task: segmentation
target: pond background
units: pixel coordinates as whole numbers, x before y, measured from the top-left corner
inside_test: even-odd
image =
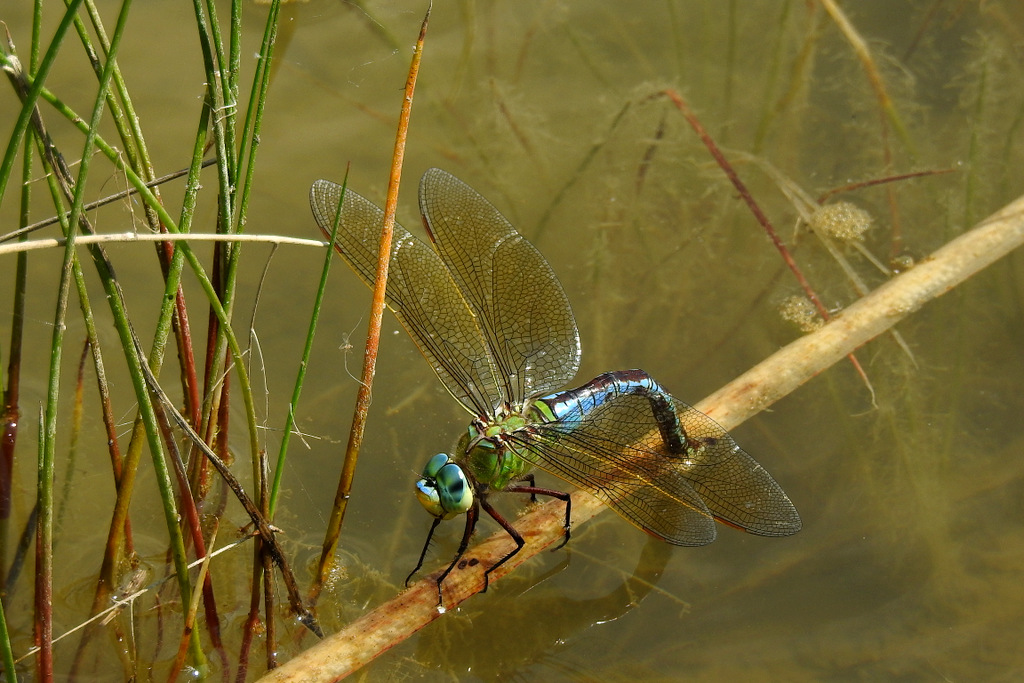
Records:
[[[680,115],[654,93],[669,86],[683,93],[791,247],[828,308],[840,309],[856,296],[836,264],[805,230],[793,241],[796,211],[765,172],[742,155],[754,155],[815,197],[847,183],[919,171],[950,171],[843,194],[876,218],[864,245],[885,262],[897,251],[920,259],[1022,193],[1022,8],[1017,3],[845,3],[844,9],[873,52],[906,134],[885,121],[861,62],[821,6],[807,2],[607,4],[598,2],[449,2],[434,5],[413,111],[398,220],[416,232],[415,182],[426,168],[440,165],[488,197],[549,260],[573,303],[582,338],[583,362],[577,385],[606,370],[643,367],[682,400],[694,403],[800,334],[776,310],[798,287],[768,240]],[[858,351],[878,404],[845,360],[733,432],[738,442],[777,478],[800,510],[805,529],[791,539],[760,539],[722,527],[717,542],[704,548],[668,549],[609,513],[578,529],[567,549],[538,558],[385,655],[369,669],[368,679],[719,680],[921,679],[1016,680],[1024,668],[1024,396],[1021,253],[1015,253],[898,325],[917,365],[887,336]],[[408,61],[424,8],[418,3],[313,1],[283,9],[275,75],[264,123],[248,232],[317,237],[306,196],[313,179],[341,181],[350,162],[349,186],[377,203],[383,196]],[[334,630],[396,593],[417,557],[430,521],[412,497],[412,484],[428,455],[452,446],[468,420],[388,313],[366,439],[342,542],[343,571],[318,608],[327,630]],[[338,261],[297,418],[307,445],[293,442],[278,525],[304,585],[318,552],[349,427],[369,307],[369,291]],[[187,2],[136,2],[119,59],[160,174],[188,163],[204,85],[193,14]],[[267,450],[275,454],[323,255],[297,246],[278,248],[259,287],[270,249],[252,246],[240,286],[258,306],[234,313],[240,337],[252,318],[261,354],[252,375],[266,381]],[[56,632],[71,627],[87,615],[110,512],[111,487],[101,425],[90,425],[70,476],[71,490],[56,556]],[[45,399],[46,356],[60,254],[32,254],[23,416]],[[162,286],[150,247],[134,244],[110,248],[140,335],[151,329]],[[248,551],[235,552],[213,564],[229,642],[236,641],[246,605]],[[132,515],[140,552],[161,572],[167,532],[145,467]],[[80,113],[88,112],[96,86],[79,53],[67,49],[47,84]],[[21,430],[13,518],[23,524],[34,498],[34,426],[29,418]],[[31,645],[30,587],[25,583],[5,603],[19,653]],[[9,340],[13,257],[0,260],[0,340]],[[94,216],[100,230],[123,231],[141,223],[124,202]],[[462,530],[457,522],[440,531],[424,570],[448,560]],[[265,8],[245,5],[248,55],[258,48]],[[16,44],[27,44],[27,8],[3,9]],[[93,656],[98,680],[122,667],[103,643]],[[93,169],[94,198],[120,187],[114,174]],[[10,189],[0,210],[3,233],[16,226],[16,195]],[[133,418],[130,387],[114,369],[125,425]],[[8,89],[0,97],[0,121],[13,121],[16,100]],[[884,279],[851,250],[858,272],[874,287]],[[53,118],[58,139],[79,150],[80,138]],[[210,194],[195,227],[204,231],[216,217]],[[205,317],[194,281],[186,282],[197,321]],[[153,623],[140,605],[135,615],[142,642]],[[163,188],[167,206],[180,206],[180,184]],[[239,528],[248,520],[233,502],[227,515]],[[73,644],[57,646],[57,662],[70,660]],[[77,319],[69,325],[69,341],[84,334]],[[99,3],[111,27],[117,6]]]

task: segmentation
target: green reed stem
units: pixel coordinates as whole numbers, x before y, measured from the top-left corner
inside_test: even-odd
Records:
[[[183,294],[179,288],[181,264],[180,258],[176,269],[166,264],[168,292],[178,312],[178,325],[172,328],[173,308],[169,308],[165,299],[164,310],[159,318],[150,360],[151,365],[158,373],[167,337],[172,330],[176,333],[179,353],[183,367],[182,374],[183,389],[190,405],[197,407],[199,402],[192,343]],[[155,174],[141,128],[140,118],[136,113],[130,96],[120,72],[119,66],[114,63],[114,80],[122,106],[113,95],[108,97],[108,103],[114,115],[114,121],[131,167],[137,169],[140,176],[152,183]],[[102,48],[105,52],[109,50],[109,42],[93,0],[86,0],[86,7]],[[162,229],[156,213],[147,208],[145,215],[152,231],[158,232]],[[157,252],[163,264],[173,258],[168,248]],[[88,33],[81,31],[82,40],[90,53]],[[158,195],[160,189],[154,189],[154,194]],[[198,407],[193,410],[198,416]],[[201,134],[205,140],[205,129]]]
[[[224,90],[225,67],[222,55],[220,33],[213,3],[208,3],[205,11],[200,0],[194,0],[194,9],[207,80],[207,93],[208,105],[213,112],[210,120],[214,134],[214,143],[216,151],[219,187],[219,222],[218,231],[226,231],[231,222],[234,201],[233,166],[234,154],[230,152],[231,147],[227,142],[224,121],[235,104]],[[205,12],[209,12],[209,20]]]
[[[234,126],[237,104],[233,82],[236,76],[231,73],[213,3],[208,0],[204,8],[199,0],[193,0],[208,83],[207,98],[213,114],[210,120],[213,129],[218,161],[217,167],[220,186],[218,232],[232,235],[243,222],[242,215],[235,224],[237,155],[234,145]],[[230,343],[218,329],[212,353],[213,367],[209,370],[206,381],[201,433],[205,433],[213,419],[212,410],[220,401],[222,387],[219,383],[220,364]],[[239,250],[237,245],[225,245],[219,297],[228,321],[232,316]],[[256,472],[259,447],[253,398],[247,381],[240,387],[247,410],[248,427],[250,436],[250,458]],[[240,377],[247,374],[246,368],[239,367]],[[239,365],[241,357],[235,357],[232,362]]]
[[[250,196],[255,167],[255,157],[259,146],[262,118],[269,89],[273,54],[277,35],[280,0],[274,0],[270,7],[270,11],[268,15],[249,99],[243,130],[243,140],[247,143],[239,150],[238,167],[239,173],[245,167],[245,177],[239,201],[239,233],[244,223],[244,218],[247,214],[248,200]],[[239,181],[241,177],[236,177],[235,182]]]
[[[95,143],[126,176],[133,185],[144,190],[141,194],[149,206],[154,209],[168,227],[176,232],[173,222],[153,195],[144,185],[140,186],[141,179],[132,171],[126,167],[116,153],[101,138],[95,137]],[[126,479],[122,481],[121,492],[125,494],[115,513],[111,526],[115,529],[122,527],[127,517],[127,502],[130,498],[138,457],[130,449],[125,468]],[[133,357],[130,333],[126,323],[127,317],[115,310],[115,319],[123,322],[117,325],[129,357],[129,366],[134,370],[133,377],[137,391],[145,391],[145,385],[138,367],[138,359]],[[212,297],[212,303],[216,314],[223,322],[225,315],[210,284],[197,260],[187,245],[183,245],[182,253],[189,261],[208,295]],[[43,88],[39,88],[46,100],[52,102],[62,113],[81,128],[88,128],[74,114]],[[105,286],[113,287],[110,298],[112,306],[120,306],[120,296],[115,283],[105,279]],[[231,332],[226,329],[236,362],[241,354]],[[172,504],[164,509],[168,517],[177,519]],[[238,363],[242,384],[248,385],[243,366]],[[143,416],[142,421],[151,426],[155,424],[150,417]],[[151,444],[151,450],[155,455],[162,452],[158,447]],[[157,432],[154,428],[146,431],[154,439]],[[166,465],[157,464],[158,471],[166,472]],[[161,477],[167,484],[166,490],[170,491],[169,477]],[[139,399],[141,404],[148,403],[143,394]],[[255,415],[250,401],[248,405],[250,415]],[[140,435],[141,429],[140,424],[135,433]],[[254,417],[249,422],[255,424]]]
[[[126,143],[130,143],[131,139],[125,136],[128,126],[124,112],[118,102],[115,91],[119,94],[126,94],[126,89],[118,67],[115,61],[113,75],[113,89],[108,89],[106,96],[110,116],[122,140]],[[98,79],[102,77],[103,65],[99,54],[93,45],[87,28],[81,16],[76,14],[74,24],[81,44],[89,60]],[[103,55],[109,54],[109,40],[103,28],[99,15],[93,0],[85,0],[84,8],[96,33]],[[125,144],[124,150],[132,166],[137,166],[134,146],[130,144]]]
[[[149,399],[141,366],[144,362],[131,341],[133,333],[119,285],[101,249],[93,251],[108,298],[139,402],[141,418],[149,444],[170,538],[170,547],[183,600],[189,600],[191,588],[187,572],[187,556],[179,524],[175,495],[152,405]],[[122,468],[117,504],[111,523],[110,536],[101,573],[107,586],[111,585],[120,552],[135,475],[141,452],[140,429],[135,429],[134,443],[130,445],[126,469]],[[82,155],[91,157],[96,141],[96,129],[105,102],[109,100],[110,87],[116,67],[116,54],[131,3],[127,0],[122,5],[113,37],[106,49],[107,58],[99,80],[99,88],[92,123],[86,133],[86,150]],[[83,160],[69,221],[68,242],[72,243],[81,209],[88,163]],[[205,659],[196,633],[189,636],[189,649],[192,661],[200,669],[205,668]],[[94,52],[88,38],[84,35],[83,46],[87,52]],[[101,584],[95,600],[100,601],[107,590]],[[80,292],[84,293],[84,280],[76,269]],[[162,357],[163,346],[158,344],[153,355]],[[83,298],[84,312],[88,318],[87,300]],[[99,27],[98,17],[94,17],[95,24]]]
[[[75,183],[58,294],[51,345],[48,391],[44,422],[44,442],[42,447],[37,496],[39,512],[37,539],[37,616],[40,645],[39,666],[40,679],[47,680],[52,676],[52,606],[43,601],[52,594],[53,482],[62,355],[69,290],[74,273],[76,227],[82,214],[86,185],[98,128],[103,112],[112,74],[113,65],[127,19],[130,0],[126,0],[121,7],[107,59],[100,82],[82,153],[78,177]],[[188,578],[186,573],[183,585],[183,595],[188,595]],[[30,92],[39,90],[33,86]],[[176,527],[176,518],[171,525]]]
[[[251,191],[266,99],[269,88],[272,61],[277,32],[277,22],[280,4],[279,0],[274,0],[267,18],[256,71],[253,80],[243,130],[243,143],[238,154],[237,171],[241,173],[243,166],[242,160],[246,158],[244,183],[237,199],[237,220],[234,233],[243,233]],[[226,291],[234,294],[242,245],[236,243],[229,252],[227,283],[231,286]],[[236,8],[232,9],[232,64],[237,73],[237,46],[241,43],[240,26],[236,26]],[[260,466],[259,451],[254,451],[252,464],[255,483],[261,480],[263,472]],[[237,85],[233,88],[237,99]]]
[[[111,83],[116,84],[122,95],[128,121],[135,122],[136,118],[117,70],[116,49],[123,30],[124,20],[130,3],[124,3],[101,78],[101,84],[92,125],[84,123],[45,88],[43,78],[25,77],[30,96],[23,107],[24,120],[15,130],[12,140],[23,134],[33,108],[31,104],[41,95],[87,135],[87,156],[92,153],[91,146],[99,148],[139,191],[148,213],[152,213],[172,232],[179,231],[154,194],[142,185],[140,175],[153,176],[140,131],[136,125],[128,129],[118,126],[125,148],[141,149],[143,171],[137,172],[127,166],[136,164],[134,155],[129,155],[129,165],[125,164],[118,154],[97,135],[96,121],[101,113],[104,98],[112,111],[120,112],[110,93]],[[255,409],[241,350],[230,327],[230,307],[233,279],[223,305],[190,247],[183,242],[175,251],[166,281],[167,293],[176,290],[184,262],[188,261],[202,287],[224,332],[222,346],[230,349],[232,361],[238,372],[245,403],[252,450],[257,453]],[[152,443],[158,433],[152,413],[152,405],[145,397],[145,381],[141,371],[142,358],[129,341],[131,330],[121,299],[119,286],[111,273],[103,273],[101,267],[101,276],[107,289],[117,327],[127,356],[129,368],[140,404],[140,419],[136,434],[144,433],[150,437],[150,447],[155,459],[162,490],[173,493],[159,443]],[[239,2],[232,7],[232,68],[228,70],[228,78],[209,80],[220,85],[220,106],[215,99],[209,104],[214,108],[213,126],[219,149],[225,152],[232,152],[233,126],[224,123],[234,121],[233,90],[237,75],[241,41],[240,24],[241,12]],[[246,167],[246,184],[242,199],[247,199],[252,180],[256,147],[269,79],[269,66],[276,30],[276,4],[266,28],[260,69],[252,91],[259,94],[255,111],[250,105],[249,113],[253,113],[251,134],[246,120],[248,160]],[[74,258],[74,236],[81,212],[83,192],[88,171],[88,162],[84,162],[75,189],[72,210],[65,219],[67,242],[65,246],[66,264],[74,264],[70,272],[65,269],[61,284],[64,293],[60,315],[64,315],[71,276],[78,280],[82,274]],[[186,229],[191,224],[197,193],[202,150],[206,132],[211,121],[209,109],[204,108],[194,151],[194,158],[181,215],[181,225]],[[218,154],[222,162],[220,171],[222,204],[222,229],[230,229],[234,195],[240,167],[236,162],[237,156],[230,153]],[[173,307],[165,297],[150,364],[158,371]],[[119,488],[123,496],[123,513],[115,514],[114,528],[123,528],[127,518],[127,504],[130,500],[134,475],[138,462],[137,456],[125,469],[131,472]],[[172,527],[178,530],[173,496],[165,500],[165,517],[176,520]],[[247,201],[239,203],[237,225],[243,225]],[[202,663],[201,653],[196,649],[197,639],[193,636],[193,658],[198,665]],[[44,472],[48,467],[52,474],[52,452],[43,455]],[[215,21],[211,29],[216,43],[221,43]],[[66,31],[72,12],[70,8],[60,31]],[[183,566],[177,566],[179,580],[188,576]],[[55,411],[57,403],[55,391],[48,407]],[[51,63],[57,48],[52,44],[48,56]],[[59,357],[54,356],[50,365],[59,369]],[[179,532],[177,541],[172,541],[172,546],[180,546],[184,558]],[[97,34],[103,36],[98,20],[94,18]],[[223,64],[223,52],[218,50],[218,63]],[[55,424],[48,414],[47,428]],[[182,598],[188,600],[188,591],[182,591]],[[82,0],[75,0],[71,7],[77,7]],[[82,41],[88,50],[88,37]],[[4,56],[4,66],[9,63],[8,57]],[[212,93],[217,93],[219,88],[211,88]],[[238,250],[232,249],[236,260]],[[62,325],[55,325],[56,330],[62,329]],[[57,354],[61,347],[56,345]]]
[[[7,182],[10,176],[20,143],[26,131],[35,103],[43,89],[43,85],[57,55],[62,40],[72,22],[82,0],[71,0],[42,61],[30,80],[31,85],[22,105],[21,111],[13,129],[3,159],[0,163],[0,197],[4,196]],[[9,60],[8,55],[3,55],[5,66]]]
[[[295,419],[295,411],[298,404],[308,365],[333,257],[333,245],[337,236],[349,173],[347,169],[342,184],[341,197],[327,247],[319,283],[315,298],[302,356],[287,414],[277,461],[273,485],[270,493],[269,518],[273,520],[284,470],[284,465]]]
[[[0,659],[2,659],[5,678],[8,681],[14,681],[18,680],[16,674],[14,656],[10,640],[10,635],[8,631],[4,608],[2,602],[0,602]]]
[[[227,339],[227,348],[231,351],[233,363],[238,374],[240,388],[243,392],[247,421],[250,425],[250,446],[253,452],[258,451],[258,444],[254,403],[252,399],[249,378],[244,366],[242,351],[229,324],[229,319],[224,306],[198,258],[187,242],[182,241],[177,244],[208,300],[215,316],[224,327],[224,332]],[[178,226],[151,190],[135,171],[125,165],[116,150],[97,135],[95,139],[96,148],[106,156],[116,168],[136,190],[141,200],[156,212],[164,226],[172,233],[181,234]],[[74,125],[84,132],[88,127],[70,108],[45,87],[41,87],[38,94],[56,109]],[[32,83],[32,78],[26,77]]]

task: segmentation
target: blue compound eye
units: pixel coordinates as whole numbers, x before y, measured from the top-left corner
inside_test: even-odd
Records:
[[[423,469],[422,476],[425,479],[432,479],[436,478],[438,471],[444,466],[450,462],[450,457],[444,453],[438,453],[430,458]]]
[[[450,519],[469,510],[472,506],[474,501],[473,487],[460,466],[455,463],[445,454],[441,453],[432,457],[424,468],[423,477],[415,483],[417,497],[423,507],[433,516],[442,519]]]
[[[467,512],[472,507],[474,499],[473,488],[461,467],[454,463],[449,463],[439,470],[436,479],[436,485],[441,505],[450,517]]]

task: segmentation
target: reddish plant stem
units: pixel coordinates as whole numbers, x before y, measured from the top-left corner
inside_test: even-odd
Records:
[[[919,177],[952,173],[956,169],[938,169],[900,174],[856,182],[830,189],[817,198],[818,204],[824,204],[827,200],[836,195],[865,188]]]
[[[198,426],[201,420],[201,402],[198,377],[196,372],[195,355],[183,288],[179,285],[175,300],[175,313],[172,319],[172,323],[177,341],[180,370],[184,387],[185,410],[193,425]]]
[[[7,540],[10,522],[13,465],[20,415],[18,400],[17,380],[12,378],[4,395],[4,404],[1,418],[2,426],[0,433],[0,588],[6,583],[7,557]]]
[[[253,549],[253,561],[254,571],[250,589],[250,607],[244,625],[238,660],[239,664],[235,679],[237,683],[246,683],[250,653],[253,639],[260,624],[260,610],[261,584],[263,589],[265,608],[267,668],[272,669],[276,667],[276,646],[274,642],[274,618],[272,582],[273,572],[272,559],[261,539],[256,537]],[[265,451],[260,451],[260,494],[259,503],[262,514],[269,520],[269,480],[268,465]]]
[[[247,617],[242,627],[242,640],[239,648],[238,665],[235,679],[237,683],[246,683],[252,641],[260,624],[260,614],[259,609],[261,584],[266,575],[265,571],[254,572],[250,588],[250,605]],[[256,536],[253,547],[253,560],[254,566],[260,566],[259,559],[263,552],[262,541]]]
[[[430,12],[429,5],[415,47],[407,79],[404,98],[395,141],[378,256],[378,267],[373,293],[369,326],[365,348],[363,371],[356,401],[351,430],[331,516],[322,549],[318,572],[311,590],[310,601],[314,604],[330,571],[353,482],[355,469],[369,408],[385,300],[386,285],[401,173],[413,98]]]
[[[219,327],[219,323],[211,307],[209,312],[203,382],[204,392],[211,390],[216,397],[218,389],[212,377],[215,367],[215,356]],[[202,501],[206,499],[212,475],[207,459],[196,453],[196,457],[190,464],[191,479],[197,500]],[[215,242],[211,283],[218,296],[223,296],[223,272],[226,258],[222,244]],[[199,431],[201,427],[196,428],[207,444],[213,446],[215,442],[215,425],[219,421],[216,415],[218,406],[211,405],[205,432]],[[202,401],[209,401],[210,397],[204,394]],[[198,424],[202,425],[202,416]]]
[[[36,523],[35,562],[38,573],[35,583],[35,603],[34,636],[35,644],[39,649],[37,656],[37,676],[40,681],[53,681],[52,584],[52,558],[45,558],[44,553],[50,550],[43,538],[43,524]],[[42,519],[42,515],[38,515],[37,520]]]
[[[178,352],[180,373],[184,392],[185,412],[195,427],[199,424],[201,407],[197,375],[195,369],[195,360],[188,315],[183,288],[179,283],[176,291],[174,304],[175,310],[171,320]],[[165,283],[168,277],[176,246],[172,242],[162,242],[157,245],[156,251]],[[151,210],[146,211],[151,224],[164,234],[168,233],[166,227]],[[158,193],[158,200],[162,201]]]
[[[19,402],[20,392],[20,376],[27,276],[27,255],[19,254],[16,266],[14,282],[14,294],[7,376],[7,386],[3,390],[2,429],[0,433],[0,589],[7,583],[7,545],[11,504],[13,466],[20,414]],[[27,219],[27,206],[23,211],[22,223]],[[26,144],[26,150],[30,150],[30,145]]]
[[[791,254],[779,237],[771,222],[758,205],[741,179],[699,120],[679,93],[671,88],[663,92],[679,110],[700,138],[756,219],[761,225],[787,265],[796,278],[808,298],[815,306],[825,321],[829,319],[828,312],[797,265]]]
[[[265,641],[266,663],[268,671],[278,667],[276,631],[274,582],[270,580],[263,580],[265,618],[266,624]],[[260,450],[260,507],[265,518],[270,519],[269,467],[265,450]],[[260,542],[260,556],[262,560],[262,574],[265,579],[273,576],[272,558]]]
[[[206,557],[208,552],[203,534],[202,526],[196,502],[190,490],[186,469],[174,434],[159,396],[153,394],[154,410],[179,487],[179,509],[182,513],[184,526],[187,532],[185,536],[191,539],[195,548],[197,560]],[[210,636],[211,645],[221,656],[222,661],[226,659],[221,638],[219,617],[212,582],[211,573],[207,570],[202,586],[206,625]],[[187,648],[189,633],[185,633],[183,646]]]
[[[829,320],[831,316],[816,294],[771,223],[724,155],[680,94],[671,88],[663,92],[677,107],[700,138],[763,228],[811,302],[825,321]],[[850,353],[848,357],[856,371],[870,390],[870,382],[863,368],[854,354]]]

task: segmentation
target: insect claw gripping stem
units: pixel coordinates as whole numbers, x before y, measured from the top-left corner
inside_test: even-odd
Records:
[[[505,489],[506,492],[517,493],[526,493],[530,494],[532,502],[537,502],[536,495],[542,495],[552,497],[565,502],[565,509],[564,536],[562,542],[557,545],[552,551],[559,550],[567,544],[570,538],[571,532],[571,511],[572,501],[569,493],[541,487],[537,487],[534,485],[534,478],[532,474],[524,478],[524,480],[530,480],[531,486],[513,486]]]

